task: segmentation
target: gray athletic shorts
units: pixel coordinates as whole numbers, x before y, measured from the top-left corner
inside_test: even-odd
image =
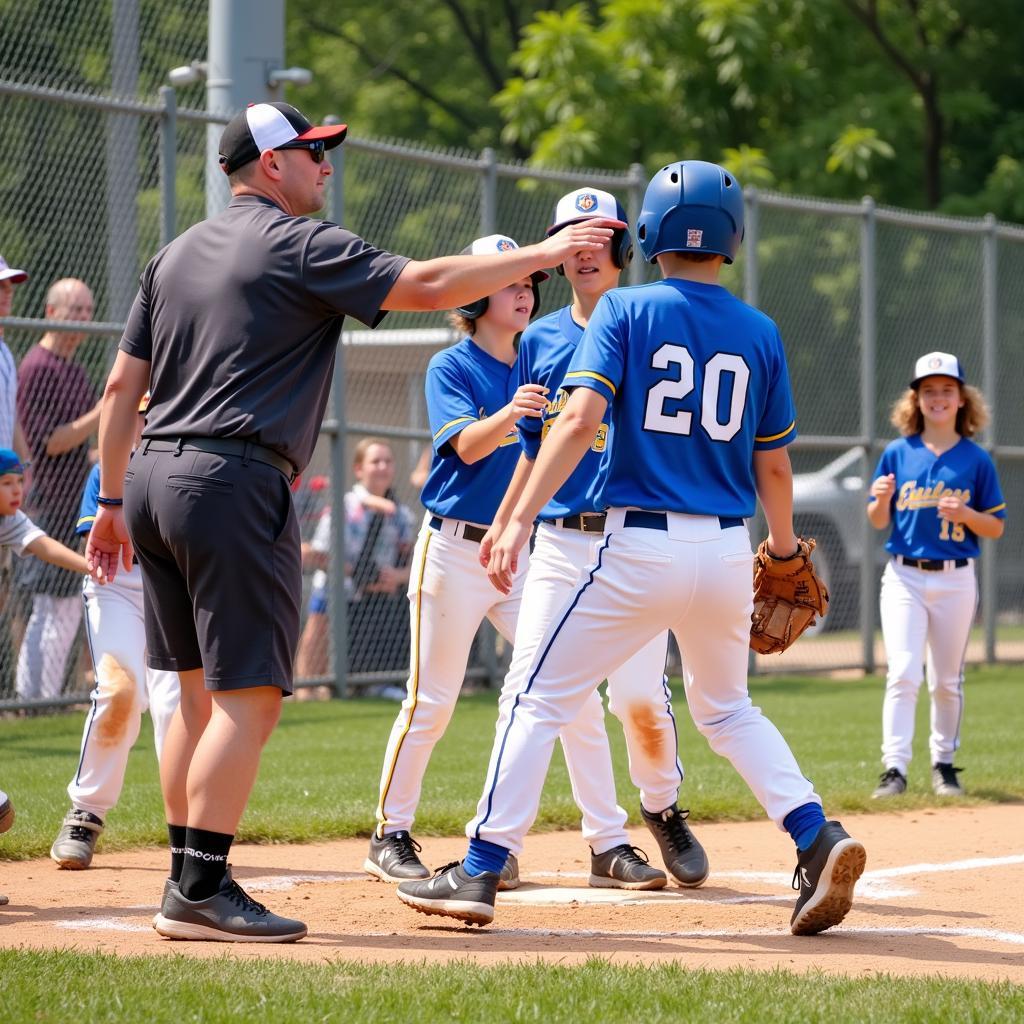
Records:
[[[299,635],[301,591],[300,533],[287,478],[273,466],[235,456],[192,451],[182,453],[145,451],[145,441],[132,457],[126,478],[124,505],[127,526],[142,570],[148,665],[173,672],[203,668],[207,690],[232,690],[273,684],[289,695],[293,689],[293,663]]]

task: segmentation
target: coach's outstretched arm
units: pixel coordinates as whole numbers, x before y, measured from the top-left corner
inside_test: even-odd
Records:
[[[792,519],[793,497],[793,477],[791,463],[787,447],[753,452],[753,463],[756,491],[764,509],[769,531],[767,540],[769,549],[776,557],[785,558],[795,553],[798,546]]]
[[[612,237],[614,230],[626,227],[623,222],[609,219],[593,219],[573,224],[535,244],[491,255],[453,255],[422,261],[410,261],[404,268],[382,304],[383,310],[414,311],[449,310],[491,294],[535,272],[559,265],[571,254],[584,250],[600,250]]]

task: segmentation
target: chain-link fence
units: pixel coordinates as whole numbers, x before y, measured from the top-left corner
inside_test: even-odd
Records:
[[[875,208],[872,203],[827,203],[747,190],[747,243],[724,283],[774,316],[786,341],[802,431],[793,451],[797,527],[819,539],[818,557],[833,591],[833,609],[821,629],[780,658],[757,658],[756,671],[872,668],[883,657],[877,631],[877,591],[885,551],[864,515],[865,489],[879,452],[893,432],[886,418],[918,355],[936,348],[956,351],[993,406],[993,421],[982,440],[995,454],[1011,513],[1004,538],[984,545],[981,607],[969,659],[1020,660],[1024,654],[1024,529],[1014,514],[1024,496],[1024,415],[1019,402],[1024,319],[1024,228]],[[12,315],[0,319],[22,383],[19,402],[35,474],[24,511],[72,545],[90,452],[90,418],[142,265],[160,244],[204,216],[208,126],[225,120],[200,110],[201,87],[175,90],[163,84],[168,67],[204,57],[206,0],[73,4],[55,0],[19,5],[0,0],[5,30],[0,46],[4,144],[0,150],[0,253],[31,276],[14,290]],[[331,410],[319,446],[295,493],[306,549],[307,600],[298,669],[303,680],[357,693],[404,682],[409,640],[404,588],[412,539],[422,516],[416,474],[429,437],[422,383],[428,360],[453,339],[442,314],[392,315],[378,331],[346,331],[340,351]],[[584,182],[615,192],[635,219],[648,172],[541,172],[481,154],[433,151],[351,137],[333,156],[336,169],[328,215],[379,246],[420,258],[460,250],[475,237],[499,230],[525,242],[542,234],[558,196]],[[40,568],[5,552],[0,597],[0,707],[79,700],[91,686],[91,663],[80,634],[80,581],[70,573]],[[384,506],[359,496],[360,468],[370,438],[374,456],[392,461]],[[479,635],[468,674],[496,682],[507,653],[488,627]],[[60,290],[47,298],[51,283],[67,277],[85,282],[94,300],[93,323],[81,325]],[[556,276],[541,291],[546,310],[568,301],[568,284]],[[626,275],[632,283],[652,277],[652,269],[635,260]],[[332,558],[349,567],[347,579],[331,578]]]

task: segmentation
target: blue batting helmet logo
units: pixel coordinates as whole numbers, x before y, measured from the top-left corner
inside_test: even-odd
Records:
[[[511,239],[505,238],[500,238],[495,245],[499,252],[509,251],[517,248],[516,244]]]
[[[583,213],[588,213],[598,205],[598,200],[597,196],[590,192],[583,192],[576,196],[575,203],[576,209]]]

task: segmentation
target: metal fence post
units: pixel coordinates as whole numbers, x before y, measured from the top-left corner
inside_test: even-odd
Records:
[[[345,165],[344,146],[338,146],[330,152],[329,158],[333,167],[333,172],[330,183],[330,216],[334,223],[343,226],[344,220],[344,173]],[[324,118],[324,125],[336,125],[342,123],[340,118],[336,115],[330,115]]]
[[[329,562],[329,610],[331,641],[331,664],[334,694],[343,698],[349,696],[348,675],[348,615],[345,566],[345,542],[346,520],[344,501],[346,478],[345,383],[345,364],[343,338],[339,331],[336,348],[336,356],[332,380],[332,405],[334,428],[330,435],[329,455],[331,506],[331,538]]]
[[[177,100],[175,88],[169,86],[161,86],[159,90],[160,101],[163,108],[160,120],[160,150],[159,173],[160,195],[160,246],[166,246],[176,235],[176,161],[177,139]]]
[[[758,296],[758,257],[757,253],[759,208],[757,190],[752,187],[744,192],[745,203],[744,222],[745,263],[744,268],[744,301],[753,306],[757,306]],[[758,665],[755,652],[751,649],[748,654],[748,676],[757,674]],[[753,521],[756,536],[760,536],[761,509],[758,503]]]
[[[991,417],[985,433],[985,446],[991,452],[997,443],[997,378],[998,310],[997,298],[998,280],[998,249],[997,222],[995,216],[989,212],[984,218],[984,233],[982,237],[983,304],[983,387]],[[982,580],[982,609],[985,655],[986,663],[993,664],[996,660],[997,562],[994,544],[989,540],[983,540],[981,558]]]
[[[495,151],[488,146],[481,152],[481,164],[482,172],[481,177],[480,238],[496,232],[497,214],[497,163]]]
[[[643,165],[639,163],[632,163],[629,169],[629,181],[627,187],[627,211],[634,238],[636,242],[636,227],[641,211],[646,182],[646,171]],[[635,251],[634,258],[628,269],[628,278],[631,285],[642,283],[644,261],[639,251]]]
[[[877,333],[876,280],[876,231],[875,204],[871,196],[862,199],[861,246],[861,422],[860,427],[864,445],[862,460],[862,479],[867,482],[873,469],[873,445],[876,429],[876,355]],[[860,569],[860,623],[862,643],[862,659],[865,672],[872,673],[875,668],[874,645],[875,619],[875,587],[874,530],[865,514],[862,521],[863,553]]]

